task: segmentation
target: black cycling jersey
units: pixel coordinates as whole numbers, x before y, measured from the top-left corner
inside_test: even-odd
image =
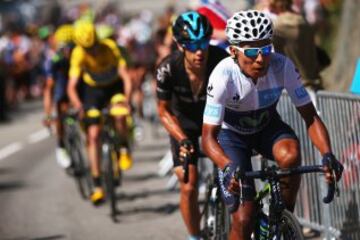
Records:
[[[185,70],[184,61],[184,54],[180,51],[176,51],[171,54],[162,61],[157,68],[156,76],[157,80],[157,88],[156,90],[158,99],[163,100],[171,101],[171,105],[173,113],[178,119],[183,130],[192,134],[200,135],[203,121],[203,114],[206,98],[206,88],[209,76],[215,67],[220,61],[229,55],[221,48],[210,46],[208,58],[205,81],[201,90],[198,96],[194,96],[192,92],[189,78]]]

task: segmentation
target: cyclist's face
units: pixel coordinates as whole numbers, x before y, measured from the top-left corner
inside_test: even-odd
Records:
[[[204,49],[198,49],[195,51],[191,51],[184,48],[183,49],[185,61],[192,67],[195,68],[201,68],[205,66],[207,60],[208,54],[208,48]]]
[[[261,40],[261,41],[242,43],[239,47],[243,49],[241,51],[235,47],[231,47],[231,54],[236,58],[241,69],[244,74],[254,79],[264,76],[267,72],[271,57],[266,46],[272,43],[270,40]],[[253,56],[246,56],[253,51],[255,51],[258,53]],[[252,49],[248,52],[249,48],[259,48],[257,52],[256,49]]]

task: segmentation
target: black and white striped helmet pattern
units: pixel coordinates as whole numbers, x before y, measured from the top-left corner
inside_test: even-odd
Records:
[[[231,44],[238,44],[245,41],[256,41],[265,39],[269,39],[272,37],[273,31],[272,27],[272,23],[269,17],[264,13],[259,11],[253,10],[248,10],[246,11],[241,11],[234,14],[231,18],[227,20],[226,33],[228,40]]]

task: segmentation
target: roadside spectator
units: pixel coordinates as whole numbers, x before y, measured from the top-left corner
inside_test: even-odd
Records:
[[[6,94],[5,90],[6,88],[6,83],[5,66],[1,58],[0,57],[0,122],[5,122],[8,120],[6,112],[7,111],[6,100]],[[1,54],[0,56],[1,57]]]
[[[273,43],[276,51],[287,56],[293,61],[300,72],[304,82],[303,81],[304,86],[316,91],[323,88],[322,81],[320,75],[320,67],[317,56],[317,52],[314,37],[314,33],[311,27],[307,22],[302,15],[295,13],[292,9],[293,0],[269,0],[269,9],[274,25]]]
[[[1,35],[3,36],[0,36],[0,122],[3,122],[7,120],[7,107],[6,88],[7,75],[6,72],[6,66],[4,61],[4,57],[5,49],[8,44],[9,40],[8,39],[5,35]]]
[[[143,118],[143,96],[142,85],[144,82],[147,74],[151,68],[155,61],[155,51],[153,47],[152,38],[152,28],[153,14],[147,10],[142,10],[137,16],[133,18],[123,27],[122,32],[123,34],[119,37],[126,41],[125,46],[129,53],[132,61],[132,66],[129,67],[129,73],[132,79],[133,94],[132,97],[132,103],[137,113],[138,117]]]

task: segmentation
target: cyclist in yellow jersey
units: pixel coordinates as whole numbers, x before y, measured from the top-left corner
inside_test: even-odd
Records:
[[[95,188],[91,196],[91,201],[95,204],[101,203],[104,198],[104,191],[102,188],[101,182],[99,141],[101,129],[101,109],[109,105],[124,107],[123,101],[128,108],[131,97],[131,81],[127,71],[127,64],[125,60],[122,56],[116,43],[110,39],[98,40],[96,33],[95,27],[91,22],[81,21],[74,24],[74,41],[77,45],[72,52],[70,63],[69,78],[69,82],[67,90],[69,98],[74,108],[79,111],[79,116],[86,124],[87,149]],[[123,115],[115,118],[115,125],[119,134],[124,140],[123,146],[127,144],[128,130]],[[75,89],[82,78],[85,84],[81,100]],[[131,161],[131,157],[127,156],[128,161]],[[129,167],[131,163],[126,164]]]

